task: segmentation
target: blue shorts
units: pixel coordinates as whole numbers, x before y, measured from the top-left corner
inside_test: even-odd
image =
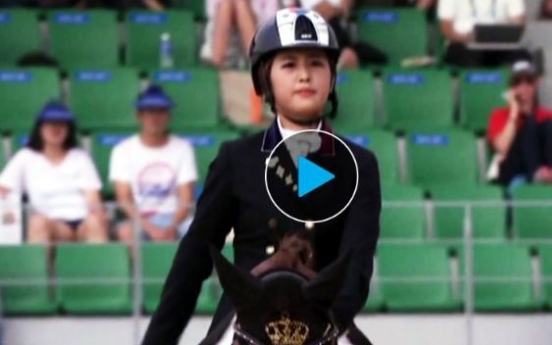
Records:
[[[173,219],[173,214],[156,214],[148,218],[149,222],[153,225],[157,227],[163,228],[168,227],[171,223]],[[184,237],[188,230],[193,219],[193,217],[189,216],[181,223],[177,230],[178,232],[178,238],[179,240]],[[151,240],[150,236],[144,231],[141,231],[141,236],[142,240],[147,241]]]

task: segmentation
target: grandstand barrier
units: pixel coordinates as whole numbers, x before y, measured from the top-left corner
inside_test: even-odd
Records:
[[[386,323],[395,318],[399,323],[407,320],[414,325],[429,317],[435,322],[455,322],[455,329],[461,329],[461,341],[443,339],[444,332],[434,330],[441,343],[477,345],[482,344],[481,324],[508,324],[517,318],[530,318],[533,329],[546,320],[551,321],[552,297],[552,232],[545,219],[552,216],[552,202],[544,200],[514,200],[451,201],[383,201],[381,234],[376,255],[370,296],[359,318],[361,327],[371,328],[371,322]],[[147,319],[156,308],[165,278],[177,248],[177,242],[154,243],[142,241],[139,232],[135,231],[134,245],[112,242],[104,244],[63,243],[56,244],[52,271],[48,265],[49,245],[0,244],[0,293],[5,315],[5,332],[14,343],[28,343],[29,335],[24,329],[32,327],[64,330],[64,320],[87,320],[99,327],[104,327],[111,319],[115,324],[125,321],[128,343],[139,344]],[[204,332],[222,292],[215,273],[204,284],[196,308],[196,316],[191,323]],[[423,213],[423,232],[410,232],[411,218],[418,212]],[[539,328],[537,339],[526,344],[543,344],[552,342],[552,333]],[[230,234],[222,253],[233,260]],[[389,211],[395,217],[406,217],[402,222],[387,222],[386,215]],[[428,328],[425,340],[408,344],[432,344],[431,332]],[[118,208],[109,202],[105,208],[113,218]],[[133,227],[139,228],[136,219]],[[510,344],[507,339],[500,344]],[[22,214],[29,214],[27,207]]]

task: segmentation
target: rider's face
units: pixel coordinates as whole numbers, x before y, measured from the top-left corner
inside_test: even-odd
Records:
[[[275,99],[276,108],[278,115],[302,122],[316,119],[322,114],[331,91],[333,87],[332,74],[328,57],[325,52],[319,49],[294,49],[280,52],[274,58],[270,72],[270,80]]]

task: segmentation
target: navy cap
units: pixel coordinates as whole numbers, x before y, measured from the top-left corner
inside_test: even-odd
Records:
[[[149,109],[171,109],[174,107],[174,103],[171,98],[167,95],[161,87],[157,85],[150,85],[147,89],[140,93],[135,104],[135,105],[138,110]]]
[[[38,116],[37,120],[42,122],[45,121],[55,121],[70,122],[74,122],[74,116],[66,105],[59,101],[50,101],[44,106]]]

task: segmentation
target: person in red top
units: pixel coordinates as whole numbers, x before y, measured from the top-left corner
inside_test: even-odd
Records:
[[[490,144],[497,154],[498,170],[497,182],[507,187],[515,177],[523,176],[527,181],[552,183],[552,111],[539,106],[537,97],[539,83],[538,74],[534,66],[529,61],[518,61],[513,65],[511,74],[510,87],[505,96],[508,102],[508,107],[498,108],[493,111],[490,118],[487,136]]]

